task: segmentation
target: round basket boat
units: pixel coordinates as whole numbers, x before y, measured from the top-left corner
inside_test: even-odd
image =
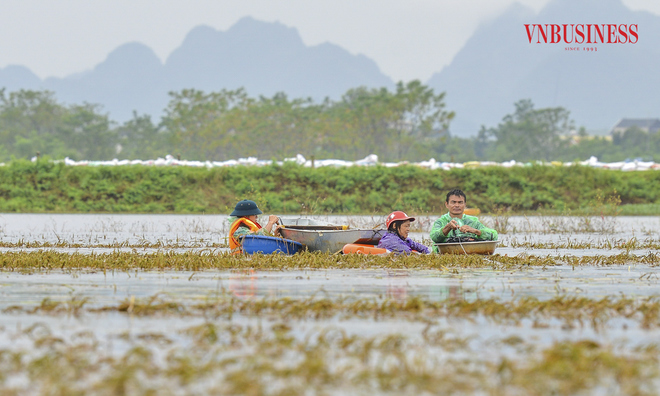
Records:
[[[471,241],[473,242],[451,243],[438,243],[434,245],[438,247],[441,254],[475,254],[490,255],[494,253],[499,241]]]
[[[242,245],[243,251],[248,254],[260,253],[264,254],[281,253],[291,255],[296,253],[304,247],[301,243],[291,240],[281,238],[258,235],[244,235]]]

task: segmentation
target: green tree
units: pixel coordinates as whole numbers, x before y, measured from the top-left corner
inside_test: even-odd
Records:
[[[657,138],[655,135],[645,131],[636,126],[632,126],[623,132],[615,132],[612,136],[612,144],[617,147],[622,157],[629,158],[642,158],[651,159],[658,156],[655,149]]]
[[[573,122],[569,117],[570,113],[562,107],[535,109],[531,100],[526,99],[515,102],[515,112],[505,116],[500,124],[494,128],[481,128],[478,138],[483,146],[487,141],[493,143],[483,151],[487,157],[492,160],[500,161],[513,159],[520,161],[544,160],[549,161],[555,159],[569,144],[568,140],[564,138],[570,130],[574,129]]]
[[[396,88],[396,98],[403,104],[398,108],[403,110],[398,115],[398,121],[395,125],[398,136],[398,159],[411,158],[411,154],[419,158],[421,146],[426,147],[431,142],[442,140],[443,136],[455,114],[445,109],[446,105],[444,101],[445,93],[435,94],[432,88],[424,85],[417,79],[406,84],[399,82]],[[412,152],[416,147],[418,152]]]
[[[187,90],[172,93],[162,124],[166,132],[171,135],[173,143],[184,156],[217,160],[250,156],[283,158],[298,154],[335,156],[347,159],[356,159],[372,153],[378,154],[383,160],[415,159],[432,153],[432,143],[438,140],[455,114],[445,110],[444,93],[438,94],[418,81],[399,83],[393,93],[385,88],[369,89],[362,87],[349,90],[338,103],[328,100],[316,105],[311,99],[290,99],[281,92],[271,97],[250,98],[243,89],[208,94],[197,90]]]
[[[90,160],[105,160],[114,158],[117,153],[117,148],[118,140],[116,131],[111,129],[111,124],[107,114],[99,114],[100,106],[86,103],[82,105],[73,105],[69,107],[62,118],[58,137],[67,144],[68,148],[76,151],[69,156],[77,160],[89,159]]]
[[[174,147],[171,143],[171,136],[168,132],[161,129],[158,125],[154,125],[149,115],[138,115],[135,111],[132,118],[116,129],[117,131],[120,147],[119,157],[133,159],[151,159],[159,157],[163,157],[168,154],[176,154]]]
[[[473,138],[463,138],[452,136],[448,134],[440,139],[436,139],[431,147],[433,150],[432,156],[439,162],[461,162],[474,161],[480,159],[476,152],[477,148],[477,139]]]
[[[289,100],[284,93],[277,93],[272,98],[262,97],[248,105],[239,130],[242,137],[240,151],[243,155],[256,156],[264,158],[280,158],[294,156],[299,153],[313,154],[319,138],[315,124],[320,121],[319,114],[322,107],[313,103],[311,99],[297,99]]]
[[[100,113],[100,106],[88,104],[66,106],[57,102],[52,92],[23,90],[6,94],[4,90],[0,90],[0,155],[4,161],[12,157],[21,158],[30,158],[37,153],[57,158],[70,157],[76,159],[88,159],[95,160],[110,159],[114,156],[117,139],[107,115]]]
[[[58,135],[60,130],[62,117],[66,114],[66,109],[55,101],[52,93],[44,91],[27,91],[23,90],[7,94],[3,88],[0,92],[0,143],[3,148],[2,152],[3,160],[7,160],[12,157],[23,158],[30,158],[38,152],[51,155],[57,155],[66,149],[66,145]]]
[[[430,88],[416,80],[405,84],[399,81],[393,93],[385,88],[369,89],[362,87],[350,90],[343,96],[341,101],[330,108],[342,127],[329,140],[330,145],[338,148],[342,146],[351,150],[347,153],[354,158],[376,153],[384,160],[400,160],[417,158],[433,153],[428,145],[442,137],[442,133],[446,130],[455,113],[445,110],[444,93],[437,94]]]
[[[208,159],[217,160],[233,158],[240,154],[239,143],[242,139],[238,131],[242,129],[242,124],[248,121],[244,116],[248,107],[253,101],[243,89],[233,90],[223,90],[219,92],[207,94],[199,90],[189,89],[178,92],[170,92],[171,99],[168,105],[162,124],[167,133],[171,134],[173,144],[184,157],[191,159]]]
[[[602,161],[620,161],[617,147],[613,145],[611,140],[605,137],[593,136],[584,137],[576,144],[571,146],[566,150],[562,150],[555,158],[556,160],[565,161],[582,161],[594,156],[598,158]]]

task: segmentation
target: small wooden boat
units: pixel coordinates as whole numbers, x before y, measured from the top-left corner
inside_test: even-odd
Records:
[[[380,239],[385,235],[387,231],[383,229],[349,229],[345,226],[319,226],[313,225],[307,226],[299,225],[285,226],[279,230],[281,234],[284,238],[299,242],[305,246],[310,251],[318,251],[332,253],[342,251],[345,244],[358,244],[377,245]]]
[[[362,244],[345,244],[342,250],[342,254],[360,254],[381,255],[386,255],[391,253],[389,250],[372,245]]]
[[[472,242],[438,243],[435,244],[438,248],[441,254],[475,254],[490,255],[494,253],[499,241],[470,241]]]

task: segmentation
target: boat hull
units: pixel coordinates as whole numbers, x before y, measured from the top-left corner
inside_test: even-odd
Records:
[[[249,234],[242,237],[242,245],[243,251],[247,254],[253,254],[257,253],[268,254],[280,253],[290,255],[297,253],[297,252],[304,247],[298,242],[291,240],[267,236]]]
[[[377,245],[379,241],[385,234],[387,230],[357,229],[336,230],[318,229],[314,229],[310,227],[305,227],[302,229],[291,227],[287,227],[280,229],[281,235],[285,238],[299,242],[305,246],[310,251],[317,251],[331,253],[335,253],[341,251],[346,244],[358,244]]]
[[[451,243],[440,243],[436,244],[441,254],[473,254],[490,255],[494,253],[499,241],[471,241],[473,242]]]

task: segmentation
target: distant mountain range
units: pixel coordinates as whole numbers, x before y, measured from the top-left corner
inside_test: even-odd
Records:
[[[500,16],[479,28],[448,66],[428,80],[428,84],[437,91],[446,91],[447,107],[457,112],[450,131],[456,135],[475,135],[481,125],[496,126],[503,116],[514,111],[514,102],[530,97],[537,108],[562,106],[570,111],[578,126],[582,125],[590,129],[609,129],[622,117],[660,117],[660,18],[647,12],[634,12],[625,7],[620,0],[553,0],[537,15],[531,10],[516,3]],[[529,43],[524,24],[638,24],[640,40],[635,44],[599,44],[595,45],[557,44],[545,44]],[[584,52],[582,47],[597,47],[597,52]],[[566,51],[566,47],[579,47],[580,51]]]
[[[660,117],[660,73],[656,71],[660,63],[660,17],[646,12],[632,12],[619,0],[552,0],[538,14],[516,3],[498,17],[482,25],[448,65],[430,78],[428,84],[438,92],[446,91],[447,108],[457,113],[450,127],[452,135],[463,136],[476,135],[481,125],[496,126],[504,115],[512,112],[514,102],[526,98],[532,99],[537,108],[560,106],[567,108],[578,125],[592,129],[609,129],[622,117]],[[277,23],[261,22],[246,16],[225,32],[204,26],[193,29],[178,48],[162,63],[150,48],[140,43],[129,43],[116,48],[104,61],[91,70],[61,78],[48,78],[42,81],[24,66],[8,66],[0,70],[0,85],[10,91],[21,89],[48,89],[54,91],[59,99],[68,103],[100,103],[117,122],[129,119],[134,111],[160,117],[169,100],[168,91],[194,88],[211,91],[244,87],[251,96],[263,95],[270,96],[281,90],[291,97],[338,98],[349,89],[360,86],[375,87],[394,87],[393,81],[382,73],[374,61],[362,55],[353,55],[338,46],[327,43],[311,47],[304,45],[296,29]],[[638,24],[639,40],[636,44],[596,44],[597,52],[585,52],[582,45],[529,43],[524,24]],[[565,51],[568,46],[579,46],[581,51]]]
[[[327,97],[337,99],[349,89],[360,86],[377,87],[394,87],[394,82],[380,71],[375,62],[362,55],[353,55],[338,46],[328,43],[312,46],[305,46],[297,30],[278,23],[261,22],[246,16],[225,32],[205,26],[196,27],[189,33],[180,47],[173,51],[163,64],[150,48],[140,43],[129,43],[119,47],[109,54],[106,60],[91,70],[61,78],[48,78],[42,81],[25,66],[10,66],[0,69],[0,86],[10,91],[21,89],[47,89],[55,92],[58,99],[68,103],[88,102],[102,104],[114,120],[123,121],[131,118],[133,110],[159,117],[169,101],[167,93],[187,88],[201,89],[208,92],[244,87],[251,96],[265,95],[270,97],[277,92],[284,92],[291,98],[310,97],[320,101]]]

